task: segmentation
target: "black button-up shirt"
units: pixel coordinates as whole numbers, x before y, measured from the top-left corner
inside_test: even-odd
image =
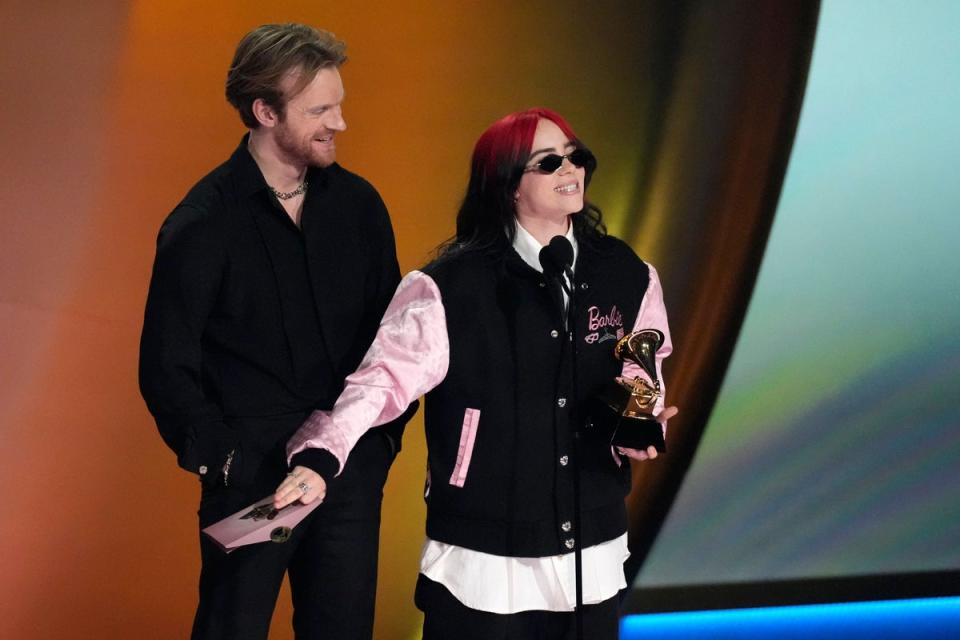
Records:
[[[252,195],[255,206],[260,207],[259,227],[269,254],[279,293],[279,307],[291,363],[290,391],[306,405],[316,408],[330,408],[335,398],[328,397],[335,374],[325,347],[319,316],[319,305],[322,304],[312,286],[312,281],[334,275],[323,272],[314,254],[318,249],[308,238],[316,218],[321,215],[318,198],[314,196],[322,181],[320,170],[311,170],[307,175],[308,187],[301,216],[301,228],[297,227],[267,186]],[[317,185],[312,192],[309,185]]]
[[[160,230],[141,340],[140,381],[142,393],[166,443],[177,453],[179,465],[191,471],[220,470],[229,451],[238,449],[249,472],[264,455],[282,455],[283,444],[312,409],[329,409],[342,389],[344,377],[355,369],[369,346],[399,280],[393,233],[385,206],[376,190],[367,181],[337,165],[307,171],[308,188],[299,230],[276,200],[248,149],[245,137],[230,159],[199,181],[168,217]],[[242,482],[243,469],[231,467],[230,481]],[[404,421],[400,421],[391,434],[398,443]]]

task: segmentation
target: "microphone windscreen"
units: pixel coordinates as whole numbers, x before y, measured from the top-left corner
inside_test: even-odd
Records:
[[[566,269],[572,265],[573,259],[573,246],[565,236],[557,235],[551,239],[550,243],[540,251],[539,256],[541,266],[545,275],[550,276],[557,276],[563,273]]]

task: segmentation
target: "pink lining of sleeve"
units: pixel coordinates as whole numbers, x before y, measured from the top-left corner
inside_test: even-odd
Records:
[[[446,375],[449,363],[449,344],[444,310],[439,289],[431,277],[419,271],[412,271],[400,283],[386,311],[374,340],[358,369],[345,379],[345,387],[331,412],[314,411],[289,441],[287,447],[288,460],[307,448],[325,448],[339,460],[341,472],[354,445],[368,429],[385,424],[400,416],[412,402],[438,385]]]

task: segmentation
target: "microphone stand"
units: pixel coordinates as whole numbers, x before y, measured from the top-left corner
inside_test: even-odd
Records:
[[[577,640],[583,640],[583,599],[582,566],[581,507],[580,466],[580,438],[577,365],[576,350],[577,345],[575,293],[576,289],[573,271],[569,265],[565,264],[562,271],[555,276],[563,292],[567,292],[568,302],[564,322],[566,338],[570,346],[571,369],[570,414],[573,419],[574,431],[573,436],[574,510],[573,520],[575,577],[575,620]],[[564,274],[570,286],[565,282]]]
[[[569,265],[564,265],[564,271],[569,282],[568,296],[569,300],[567,311],[567,335],[570,345],[571,369],[571,409],[570,414],[573,418],[574,430],[573,436],[574,482],[574,515],[573,519],[575,574],[575,620],[577,640],[583,640],[583,595],[582,572],[582,552],[580,462],[580,434],[577,363],[577,345],[575,292],[576,288],[573,271]],[[562,284],[564,279],[561,274],[560,279]]]
[[[544,274],[556,279],[561,288],[561,302],[564,291],[569,298],[565,310],[561,304],[561,317],[564,327],[564,339],[568,340],[571,363],[571,389],[569,393],[570,411],[573,428],[573,444],[572,448],[574,497],[573,532],[575,572],[575,620],[577,640],[583,640],[583,590],[582,565],[580,449],[581,430],[579,420],[579,405],[578,398],[576,314],[576,289],[572,265],[574,257],[571,243],[561,236],[556,236],[540,252],[540,262],[544,269]]]

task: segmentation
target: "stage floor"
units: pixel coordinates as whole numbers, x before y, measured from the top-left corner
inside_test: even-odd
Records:
[[[960,596],[920,599],[805,605],[702,611],[693,611],[631,615],[624,617],[621,623],[621,640],[655,639],[660,640],[708,639],[713,640],[738,639],[768,639],[787,640],[798,639],[891,640],[960,639]]]

